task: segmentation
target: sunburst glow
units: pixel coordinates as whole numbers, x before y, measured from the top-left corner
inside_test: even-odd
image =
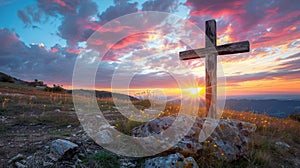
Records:
[[[204,90],[203,87],[193,87],[185,89],[186,96],[187,95],[191,97],[194,97],[199,96],[203,94],[204,94]]]

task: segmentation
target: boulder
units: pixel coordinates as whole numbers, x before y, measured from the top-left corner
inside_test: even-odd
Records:
[[[173,153],[178,152],[186,156],[192,156],[198,158],[202,156],[203,154],[208,155],[206,154],[212,155],[221,160],[232,161],[244,156],[247,155],[249,135],[255,131],[256,127],[254,124],[231,119],[221,120],[214,120],[205,118],[201,118],[197,117],[193,125],[188,133],[175,145],[166,152],[169,153]],[[170,127],[175,120],[175,116],[167,116],[155,119],[133,129],[132,134],[133,136],[142,137],[146,137],[151,135],[158,134]],[[199,136],[202,130],[203,125],[206,120],[209,124],[216,125],[215,129],[207,139],[203,142],[199,142]]]
[[[195,160],[191,157],[189,157],[185,158],[182,154],[178,153],[177,153],[166,156],[156,157],[155,158],[147,159],[144,164],[145,168],[159,168],[157,167],[171,168],[175,167],[178,168],[198,168],[198,166]]]
[[[50,154],[48,156],[54,161],[66,159],[69,159],[73,157],[76,153],[76,151],[78,147],[78,145],[69,141],[60,139],[58,139],[53,141],[52,142],[50,148]]]

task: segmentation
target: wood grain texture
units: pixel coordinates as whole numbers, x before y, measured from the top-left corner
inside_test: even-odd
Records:
[[[250,51],[250,45],[249,41],[245,41],[233,43],[217,46],[216,43],[217,37],[216,20],[210,20],[206,22],[206,27],[205,32],[206,36],[205,41],[205,48],[189,50],[180,52],[179,56],[181,60],[187,60],[199,58],[205,58],[205,65],[206,79],[205,77],[206,85],[206,117],[217,119],[217,55],[223,55],[241,53]]]
[[[206,81],[206,113],[207,117],[212,118],[216,118],[216,113],[217,93],[217,54],[216,52],[214,53],[210,53],[210,55],[206,57],[205,56],[205,61]],[[217,37],[216,30],[216,21],[214,20],[208,20],[210,21],[206,21],[206,28],[205,32],[206,36],[205,44],[205,48],[212,48],[216,46],[216,41]]]
[[[239,42],[222,45],[214,47],[204,48],[190,50],[179,52],[179,56],[181,60],[188,60],[193,59],[204,58],[208,56],[216,54],[219,55],[226,55],[240,53],[249,52],[250,50],[250,46],[249,41],[242,41],[244,42]]]

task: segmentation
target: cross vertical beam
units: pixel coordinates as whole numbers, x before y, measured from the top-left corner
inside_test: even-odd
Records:
[[[217,53],[213,53],[209,56],[205,58],[205,62],[206,82],[206,111],[207,117],[214,118],[218,117],[216,116],[217,94]],[[206,27],[205,32],[206,36],[205,41],[205,47],[208,48],[212,47],[216,47],[216,21],[214,20],[207,20],[205,26]]]
[[[217,46],[216,41],[217,37],[216,30],[216,20],[207,20],[206,23],[206,27],[205,34],[206,32],[205,44],[205,48],[195,49],[179,52],[179,56],[181,60],[187,60],[201,58],[205,58],[205,63],[206,79],[205,77],[206,85],[206,113],[207,117],[213,118],[217,118],[217,55],[223,55],[240,53],[249,52],[250,50],[250,45],[249,41],[245,41],[226,44]]]

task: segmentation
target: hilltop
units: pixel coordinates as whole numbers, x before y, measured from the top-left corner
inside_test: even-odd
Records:
[[[53,85],[55,86],[51,89],[42,81],[40,81],[36,79],[34,81],[30,82],[19,79],[16,78],[1,72],[0,73],[0,84],[1,82],[0,93],[2,89],[3,94],[7,92],[12,93],[16,93],[16,92],[20,93],[29,91],[34,93],[32,94],[46,94],[42,91],[48,91],[53,92],[53,88],[58,88],[59,86],[58,92],[64,92],[70,94],[72,94],[72,90],[67,90],[63,88],[59,85]],[[90,90],[85,90],[81,89],[75,91],[90,92],[95,92],[96,97],[102,99],[107,99],[112,98],[112,93],[116,98],[121,99],[128,99],[128,98],[133,101],[137,101],[138,99],[132,96],[129,96],[124,94],[108,92],[109,91]],[[56,92],[55,89],[54,92]],[[45,87],[40,87],[43,86]]]
[[[20,85],[28,85],[26,86],[30,85],[30,82],[29,82],[19,79],[16,78],[1,72],[0,73],[0,82],[4,82],[13,83]]]
[[[7,162],[19,153],[26,158],[39,158],[38,163],[32,163],[33,160],[25,159],[26,163],[21,162],[27,165],[42,164],[52,164],[52,167],[56,167],[69,165],[81,165],[81,167],[93,167],[101,165],[105,165],[109,167],[118,167],[121,162],[135,163],[140,166],[144,163],[145,159],[135,159],[119,156],[105,150],[88,137],[81,126],[73,107],[72,99],[72,95],[67,92],[53,93],[55,92],[47,92],[35,87],[5,82],[0,82],[0,101],[1,105],[0,110],[0,132],[1,136],[0,143],[0,167],[14,167]],[[257,114],[246,112],[239,112],[227,109],[223,112],[222,119],[234,119],[255,124],[257,127],[256,131],[250,135],[249,149],[247,157],[228,162],[210,157],[203,157],[195,162],[201,167],[296,167],[300,165],[300,139],[299,135],[300,131],[300,122],[289,118],[282,119],[261,114]],[[119,131],[129,135],[132,130],[143,123],[129,120],[122,115],[117,109],[111,99],[98,99],[99,107],[102,111],[105,117],[113,127]],[[65,139],[80,145],[80,155],[76,155],[76,158],[59,162],[47,162],[47,155],[52,141],[58,139]],[[164,111],[165,116],[177,113],[180,105],[174,103],[167,106]],[[111,92],[99,92],[100,95],[110,96]],[[198,114],[204,116],[204,109],[200,109]]]

